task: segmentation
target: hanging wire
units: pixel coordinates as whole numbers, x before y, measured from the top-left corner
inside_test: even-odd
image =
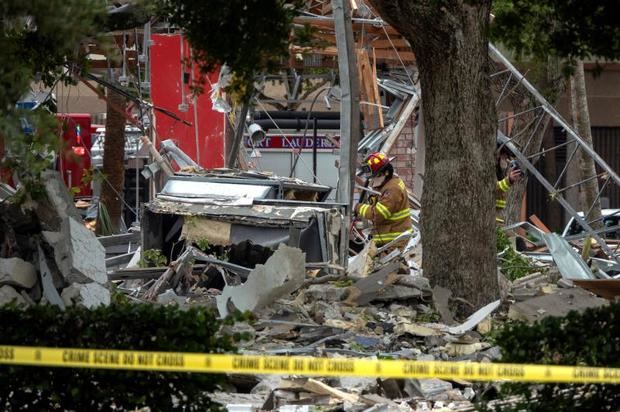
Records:
[[[292,143],[286,136],[275,120],[273,118],[266,109],[262,102],[257,98],[255,98],[258,104],[268,117],[275,126],[278,131],[282,136],[284,140],[288,143],[291,148],[295,148]],[[320,180],[317,175],[315,175],[311,167],[305,161],[301,155],[300,159],[302,163],[308,170],[312,176],[320,185],[324,184]],[[301,148],[298,149],[301,150]]]
[[[386,24],[381,24],[381,27],[385,34],[393,50],[396,54],[400,63],[404,70],[412,86],[416,84],[415,83],[401,57],[400,53],[395,46],[386,28]],[[375,19],[379,19],[382,23],[383,21],[381,18],[373,12],[371,8],[368,8],[372,14]]]

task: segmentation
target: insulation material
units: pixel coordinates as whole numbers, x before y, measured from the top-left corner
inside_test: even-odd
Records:
[[[196,217],[188,217],[185,220],[182,230],[181,238],[193,242],[205,239],[212,245],[230,245],[231,224],[226,222],[218,221]]]

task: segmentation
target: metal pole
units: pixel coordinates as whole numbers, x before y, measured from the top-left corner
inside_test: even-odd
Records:
[[[579,137],[571,127],[541,94],[529,82],[493,45],[489,43],[490,55],[499,61],[512,72],[519,75],[522,84],[543,106],[543,110],[547,112],[567,133],[572,138],[573,138],[583,151],[589,155],[601,168],[605,170],[616,183],[620,185],[620,177],[596,152]]]
[[[317,145],[318,141],[317,132],[317,120],[316,116],[313,120],[313,182],[317,184]]]
[[[342,90],[340,121],[340,156],[339,179],[337,194],[337,201],[348,206],[341,233],[341,251],[348,250],[352,192],[352,176],[354,175],[356,154],[360,131],[359,90],[359,83],[352,27],[350,4],[349,0],[332,0],[332,4],[338,56],[338,64],[341,92]],[[346,268],[348,259],[343,259],[342,265]]]
[[[246,117],[249,110],[249,102],[246,102],[242,107],[237,122],[233,144],[231,150],[229,154],[229,162],[227,166],[229,168],[235,168],[237,164],[238,157],[242,138],[246,120]]]

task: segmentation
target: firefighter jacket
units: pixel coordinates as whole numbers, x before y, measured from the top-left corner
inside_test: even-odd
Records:
[[[398,176],[394,175],[379,188],[381,194],[376,196],[369,204],[360,204],[356,206],[356,211],[359,216],[371,220],[374,226],[373,239],[377,245],[381,245],[390,242],[403,233],[407,232],[412,234],[412,223],[410,215],[409,202],[406,188],[404,182]]]
[[[510,181],[508,177],[505,178],[496,182],[496,223],[503,224],[504,222],[502,215],[502,213],[506,206],[506,201],[507,193],[510,187]]]

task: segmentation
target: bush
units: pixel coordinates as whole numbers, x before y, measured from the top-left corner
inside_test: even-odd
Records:
[[[541,270],[541,268],[534,266],[530,260],[515,250],[505,232],[499,228],[497,228],[496,233],[497,251],[499,252],[506,251],[500,259],[499,266],[501,271],[509,280],[513,281],[527,275]]]
[[[546,318],[532,325],[520,322],[506,324],[497,334],[495,339],[502,351],[502,362],[585,366],[620,367],[620,302],[601,308],[589,309],[581,313],[573,311],[563,318]],[[502,385],[501,396],[522,395],[524,399],[517,405],[495,410],[560,411],[620,411],[620,389],[618,385],[604,384],[546,384],[536,385],[520,383],[510,383]]]
[[[235,351],[232,338],[218,335],[222,323],[211,310],[196,307],[184,312],[175,306],[157,306],[142,304],[131,304],[117,296],[111,306],[90,310],[80,307],[70,307],[64,312],[53,306],[34,306],[26,308],[7,306],[0,308],[0,323],[2,330],[0,344],[9,345],[111,349],[222,353]],[[224,381],[225,376],[194,373],[156,372],[61,368],[47,368],[20,366],[0,366],[0,409],[40,411],[59,410],[91,411],[108,410],[133,410],[147,406],[153,411],[182,410],[219,410],[205,394]]]

